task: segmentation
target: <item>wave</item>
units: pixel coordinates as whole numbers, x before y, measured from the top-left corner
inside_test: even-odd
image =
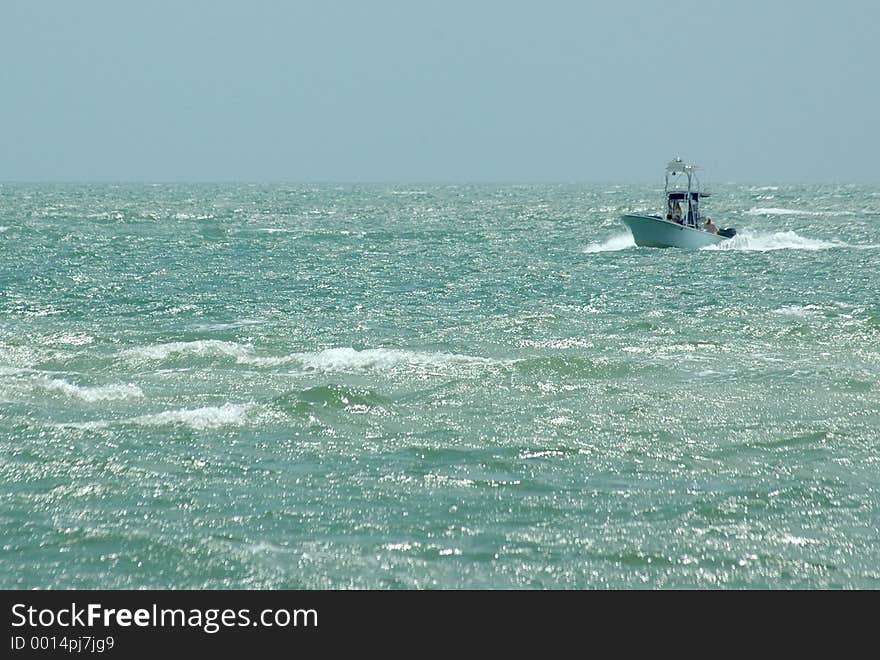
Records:
[[[328,384],[301,390],[293,390],[277,396],[272,399],[272,404],[285,413],[302,414],[310,413],[316,408],[327,408],[339,410],[347,410],[355,412],[364,412],[374,409],[385,408],[389,402],[385,397],[369,389],[335,384]]]
[[[788,305],[774,310],[774,313],[785,316],[788,316],[804,318],[821,312],[822,308],[816,305],[808,305],[804,306],[800,305]]]
[[[232,341],[212,340],[198,340],[185,342],[173,342],[148,346],[141,346],[123,350],[120,356],[130,358],[140,358],[155,361],[164,361],[176,356],[183,355],[210,356],[214,357],[221,356],[233,357],[240,361],[244,360],[250,355],[251,347],[247,345],[242,345]]]
[[[322,385],[294,392],[298,399],[307,403],[333,407],[344,407],[358,405],[370,406],[387,403],[386,399],[372,390],[342,385]]]
[[[177,342],[127,349],[122,352],[123,357],[132,357],[157,361],[163,361],[185,354],[200,356],[231,357],[238,363],[256,366],[266,366],[297,365],[306,371],[335,372],[384,371],[409,368],[420,370],[440,369],[459,366],[485,366],[499,364],[498,360],[443,352],[430,352],[383,348],[359,350],[349,347],[332,348],[314,352],[294,353],[282,356],[262,356],[255,353],[252,346],[229,341],[213,340],[199,340],[188,342]]]
[[[617,371],[619,367],[604,358],[591,358],[574,355],[556,355],[552,356],[533,357],[522,359],[516,363],[516,370],[525,374],[535,374],[543,377],[560,376],[600,377]]]
[[[808,250],[812,251],[844,247],[856,247],[843,242],[814,239],[803,237],[792,231],[768,233],[754,233],[747,230],[738,233],[734,238],[702,249],[707,250],[769,251],[789,249],[796,250]],[[860,246],[864,247],[876,247],[874,246]]]
[[[452,366],[491,365],[496,363],[492,359],[442,352],[438,353],[414,351],[398,349],[368,349],[359,351],[349,347],[322,350],[318,352],[293,354],[287,358],[300,364],[307,369],[319,371],[340,371],[387,370],[404,367],[412,367],[421,369],[442,368]]]
[[[232,425],[242,425],[248,412],[254,404],[235,404],[227,403],[222,406],[216,407],[206,407],[194,409],[181,409],[127,419],[122,422],[146,426],[161,426],[179,424],[185,425],[195,430],[212,429]]]
[[[183,425],[196,430],[216,429],[225,426],[240,426],[245,422],[249,412],[255,404],[235,404],[227,403],[221,406],[212,406],[193,409],[181,409],[165,411],[160,413],[113,420],[98,420],[86,422],[62,423],[53,425],[58,428],[69,428],[83,430],[101,430],[116,426],[134,425],[156,427],[160,426]]]
[[[179,220],[188,220],[192,219],[201,220],[206,220],[215,219],[215,216],[212,214],[199,214],[182,212],[178,212],[173,214],[172,218]]]
[[[77,385],[61,379],[40,378],[37,384],[44,389],[50,391],[58,392],[67,396],[75,397],[87,402],[112,401],[143,397],[143,391],[135,384],[116,384],[90,387]]]
[[[0,365],[0,376],[17,376],[23,374],[29,373],[33,373],[34,370],[26,368],[20,367],[16,367],[4,365]]]
[[[10,377],[4,380],[3,391],[7,393],[13,393],[17,395],[32,394],[34,390],[42,390],[78,399],[90,403],[102,401],[116,401],[137,398],[141,398],[145,395],[139,386],[129,383],[118,383],[96,386],[88,386],[72,383],[62,378],[51,377],[48,372],[25,368],[0,366],[0,376]]]
[[[194,324],[190,326],[194,330],[206,332],[213,331],[218,331],[236,329],[254,325],[258,325],[266,322],[262,319],[241,319],[241,320],[229,322],[203,323]]]
[[[60,345],[83,346],[94,343],[95,337],[86,333],[68,332],[54,335],[46,339],[45,343],[52,345]]]
[[[636,247],[631,233],[627,232],[625,233],[617,234],[607,239],[601,243],[593,243],[584,248],[583,252],[588,254],[623,250]]]

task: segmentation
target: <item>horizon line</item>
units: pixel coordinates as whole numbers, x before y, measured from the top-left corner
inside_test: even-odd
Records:
[[[280,179],[170,179],[166,180],[134,179],[0,179],[0,185],[239,185],[262,186],[274,185],[323,186],[467,186],[480,185],[503,186],[558,186],[603,185],[625,186],[632,185],[662,185],[662,181],[633,180],[625,181],[606,179],[559,180],[518,180],[514,179],[430,180],[348,180],[344,179],[308,180]],[[723,181],[706,181],[704,187],[709,188],[716,185],[783,186],[816,185],[869,186],[880,185],[880,181],[860,180],[740,180],[727,180]]]

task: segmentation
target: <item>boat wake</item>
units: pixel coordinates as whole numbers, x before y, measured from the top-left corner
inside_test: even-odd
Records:
[[[588,254],[623,250],[636,247],[631,233],[625,232],[626,233],[617,234],[607,239],[601,243],[593,243],[583,249],[583,252]]]
[[[733,238],[716,245],[705,247],[704,250],[768,251],[779,250],[805,250],[812,251],[839,248],[869,249],[880,247],[876,245],[854,245],[839,241],[829,241],[804,237],[793,231],[766,233],[743,230]]]
[[[851,213],[844,211],[818,210],[807,210],[772,207],[759,207],[750,209],[744,212],[744,215],[755,216],[814,216],[818,217],[831,216],[837,217],[842,216],[851,215]]]

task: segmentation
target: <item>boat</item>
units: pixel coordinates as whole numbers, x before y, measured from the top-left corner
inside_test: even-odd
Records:
[[[696,172],[698,166],[686,164],[680,157],[667,164],[664,190],[666,210],[665,216],[634,213],[622,216],[622,221],[630,230],[636,245],[642,247],[675,247],[691,249],[698,249],[718,244],[736,235],[736,229],[731,227],[720,229],[707,217],[704,221],[701,211],[701,201],[710,195],[704,192]],[[686,210],[682,210],[682,204],[686,205]]]

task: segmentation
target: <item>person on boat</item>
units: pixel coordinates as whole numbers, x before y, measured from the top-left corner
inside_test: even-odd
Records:
[[[704,226],[704,230],[712,234],[718,234],[719,228],[712,222],[711,218],[707,218]]]
[[[678,201],[675,202],[673,209],[673,221],[677,222],[677,223],[681,224],[682,220],[682,209]]]

